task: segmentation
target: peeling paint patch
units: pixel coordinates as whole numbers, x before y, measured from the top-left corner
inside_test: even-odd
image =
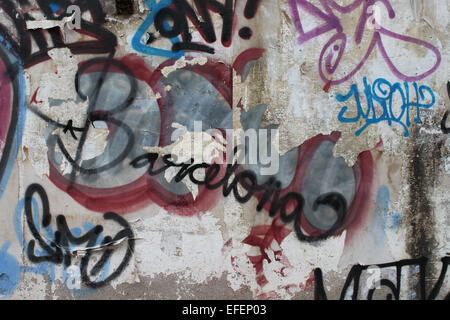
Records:
[[[177,70],[185,67],[188,65],[196,65],[196,64],[200,65],[204,65],[208,62],[207,58],[202,56],[187,60],[186,60],[184,56],[179,59],[172,65],[170,66],[164,67],[161,71],[164,77],[166,77],[171,73]]]

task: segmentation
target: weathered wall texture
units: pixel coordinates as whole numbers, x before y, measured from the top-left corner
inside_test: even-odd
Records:
[[[448,112],[449,41],[448,32],[450,0],[31,0],[0,0],[0,297],[7,299],[206,299],[337,299],[447,299],[450,286],[447,268],[450,258],[449,221],[450,142]],[[252,141],[234,153],[233,146]],[[248,156],[248,161],[237,160],[239,154]],[[249,133],[246,141],[238,131]]]

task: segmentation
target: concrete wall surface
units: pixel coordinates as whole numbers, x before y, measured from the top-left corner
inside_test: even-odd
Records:
[[[0,299],[322,299],[449,299],[450,217],[449,55],[449,0],[0,0]]]

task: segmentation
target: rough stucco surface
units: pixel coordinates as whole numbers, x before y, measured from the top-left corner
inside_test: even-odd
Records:
[[[450,140],[448,133],[449,83],[448,31],[450,0],[333,0],[207,1],[202,11],[201,1],[114,0],[65,1],[3,0],[0,4],[0,299],[294,299],[347,298],[448,299],[450,285],[447,267],[450,260],[449,226]],[[241,163],[229,176],[229,185],[206,183],[210,168],[221,168],[216,178],[226,175],[227,163],[214,166],[221,157],[233,158],[233,146],[246,141],[238,132],[273,128],[269,142],[254,141],[246,147],[260,151],[257,163]],[[276,172],[261,174],[267,166],[260,153],[267,150],[277,165]],[[71,4],[79,8],[81,25],[72,28],[72,13],[66,10]],[[181,164],[192,158],[191,170]],[[190,172],[180,177],[180,170]]]

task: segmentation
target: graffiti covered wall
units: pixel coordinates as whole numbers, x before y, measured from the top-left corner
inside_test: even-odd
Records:
[[[448,14],[450,1],[446,0],[0,0],[0,299],[439,299],[449,299],[450,280],[447,270],[450,261],[449,220],[450,143],[448,114],[450,109]]]

